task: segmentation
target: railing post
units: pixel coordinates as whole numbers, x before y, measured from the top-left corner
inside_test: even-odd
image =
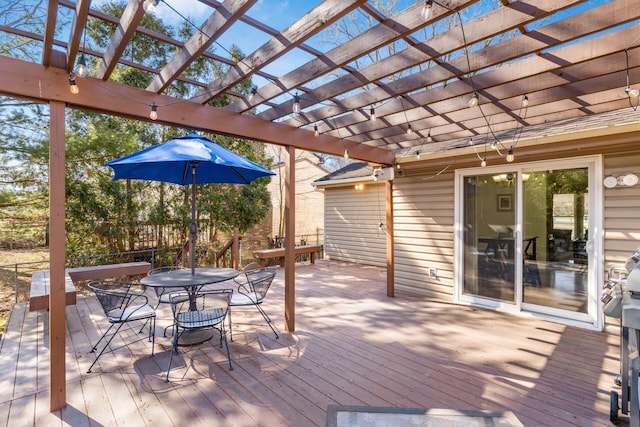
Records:
[[[233,268],[238,269],[239,265],[239,232],[238,228],[234,228],[233,233],[233,239],[231,255],[231,263]]]
[[[15,303],[18,303],[18,264],[16,263],[14,267],[14,287]]]

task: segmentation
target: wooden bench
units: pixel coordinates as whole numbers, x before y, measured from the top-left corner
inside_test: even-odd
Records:
[[[253,251],[253,256],[259,260],[261,267],[265,267],[267,259],[274,258],[280,258],[280,266],[283,267],[284,265],[285,248],[275,248],[271,249],[266,249]],[[321,251],[321,245],[303,245],[295,247],[295,255],[304,254],[310,254],[310,263],[313,264],[315,260],[315,254]]]
[[[145,275],[151,270],[151,264],[148,262],[126,262],[128,263],[100,265],[84,267],[70,268],[66,270],[74,283],[79,281],[90,280],[96,280],[108,278],[136,275]]]
[[[49,300],[50,282],[49,271],[39,271],[33,273],[30,290],[29,307],[29,311],[48,310],[49,308]],[[65,305],[76,305],[76,288],[71,278],[68,273],[65,273]]]
[[[65,270],[65,305],[74,305],[76,302],[76,289],[74,283],[78,281],[93,280],[142,274],[146,274],[151,268],[150,262],[131,262],[129,263],[112,264],[86,267],[70,268]],[[30,290],[29,305],[30,311],[45,310],[49,310],[49,304],[50,282],[49,271],[39,271],[33,273]]]

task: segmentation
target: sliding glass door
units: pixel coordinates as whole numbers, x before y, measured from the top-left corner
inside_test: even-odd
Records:
[[[457,253],[461,260],[457,276],[457,295],[461,300],[505,309],[509,311],[529,311],[581,321],[595,322],[597,318],[597,289],[593,264],[593,238],[589,231],[594,229],[595,218],[592,214],[594,178],[598,158],[587,158],[541,164],[521,165],[508,169],[495,169],[483,168],[459,175],[458,193],[460,202],[457,219],[460,230]]]
[[[523,293],[523,302],[530,304],[581,313],[587,313],[588,294],[588,275],[590,259],[588,252],[589,216],[588,167],[529,172],[527,181],[523,183],[523,235],[545,236],[543,244],[538,247],[537,254],[534,258],[525,257],[525,285]]]
[[[515,209],[517,172],[506,172],[508,173],[475,175],[466,177],[464,181],[464,278],[463,293],[511,303],[515,303],[516,244],[515,233]]]

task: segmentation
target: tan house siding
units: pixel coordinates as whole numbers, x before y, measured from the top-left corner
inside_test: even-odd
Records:
[[[453,300],[454,232],[454,173],[444,173],[437,176],[395,178],[393,195],[395,251],[395,289],[422,294],[449,301]],[[430,277],[430,271],[435,270],[435,277]]]
[[[342,187],[334,187],[324,190],[326,207],[324,220],[326,229],[325,244],[325,258],[378,266],[386,267],[386,233],[378,227],[380,223],[385,224],[385,183],[380,184],[364,184],[364,189],[359,191],[355,189],[353,185]]]
[[[604,252],[605,270],[610,267],[623,265],[632,252],[640,246],[640,184],[632,187],[617,186],[609,189],[604,187],[604,221],[603,225],[604,233]],[[630,153],[613,154],[604,156],[604,176],[620,176],[632,173],[640,175],[640,151]]]
[[[327,170],[319,165],[320,159],[312,153],[301,151],[296,154],[296,172],[295,193],[296,201],[295,224],[296,233],[295,241],[299,243],[302,238],[309,244],[324,244],[324,194],[313,187],[312,182],[327,174]],[[272,209],[272,237],[284,235],[284,221],[283,216],[285,191],[284,186],[284,171],[283,156],[280,151],[276,150],[271,154],[277,164],[271,170],[277,174],[272,177],[267,188],[271,195]]]

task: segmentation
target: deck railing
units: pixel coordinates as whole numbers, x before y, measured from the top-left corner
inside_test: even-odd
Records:
[[[114,264],[126,262],[145,261],[150,262],[152,266],[171,265],[179,248],[173,247],[168,248],[152,248],[148,249],[124,252],[105,254],[81,256],[66,259],[66,267],[71,268],[97,265]],[[14,303],[28,301],[32,273],[36,271],[49,270],[49,260],[36,261],[4,264],[0,264],[0,277],[2,293],[2,298],[11,298],[9,289],[13,288],[13,297]]]

